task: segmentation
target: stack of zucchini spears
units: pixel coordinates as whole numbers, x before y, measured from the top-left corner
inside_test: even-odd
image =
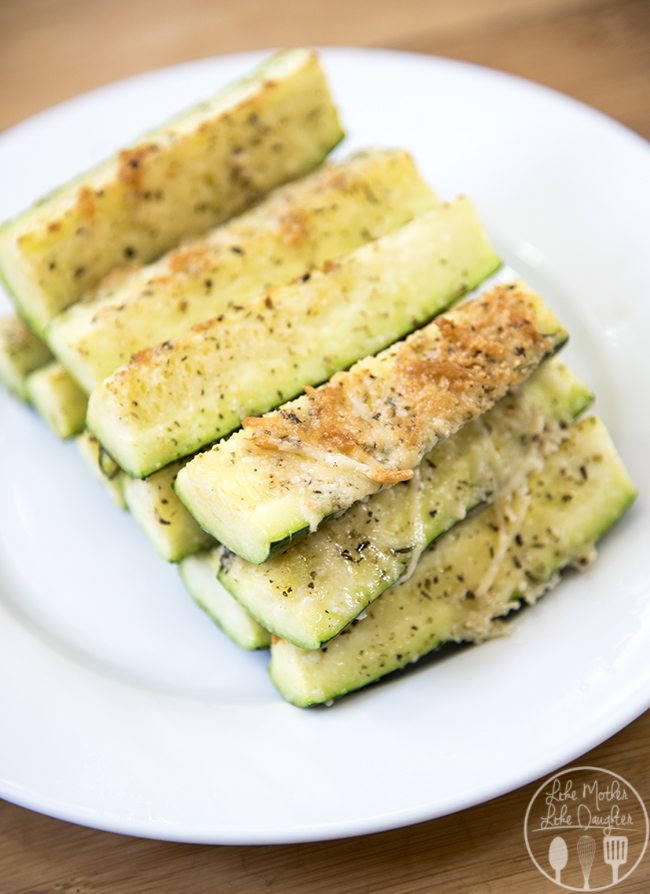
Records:
[[[489,280],[501,265],[469,200],[440,202],[405,151],[373,150],[321,166],[343,134],[318,57],[313,51],[293,50],[276,55],[244,80],[176,119],[9,222],[0,232],[0,270],[19,315],[0,321],[0,378],[18,397],[31,403],[59,437],[75,437],[81,453],[116,503],[127,506],[161,556],[178,564],[188,591],[236,643],[247,649],[270,647],[272,679],[283,696],[298,706],[322,703],[369,683],[450,641],[480,641],[500,632],[503,616],[547,591],[564,567],[589,563],[597,540],[631,504],[636,492],[600,420],[580,417],[593,397],[554,356],[569,337],[561,324],[525,282]]]

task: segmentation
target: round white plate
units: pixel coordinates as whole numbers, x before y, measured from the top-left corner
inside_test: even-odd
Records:
[[[226,843],[294,842],[371,832],[443,815],[511,790],[576,757],[632,720],[650,704],[650,516],[650,425],[648,418],[650,303],[650,172],[648,148],[642,140],[596,112],[553,92],[504,75],[454,62],[391,52],[340,49],[325,51],[326,67],[350,135],[341,152],[372,144],[405,146],[413,151],[425,174],[445,198],[463,190],[474,199],[505,258],[541,290],[573,335],[565,356],[598,393],[597,409],[607,423],[642,494],[636,506],[603,542],[598,563],[582,577],[573,576],[522,618],[509,638],[433,661],[325,709],[299,710],[284,703],[268,681],[265,655],[242,653],[233,647],[185,595],[175,568],[157,559],[129,517],[115,509],[81,466],[73,445],[56,443],[32,412],[0,396],[0,796],[45,813],[108,830],[183,841]],[[171,113],[208,95],[261,57],[254,54],[195,62],[122,82],[65,103],[19,126],[0,137],[1,218],[5,218]]]

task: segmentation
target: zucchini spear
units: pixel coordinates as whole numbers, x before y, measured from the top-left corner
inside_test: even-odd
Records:
[[[59,438],[66,439],[78,434],[84,430],[87,405],[87,397],[59,362],[53,362],[30,374],[27,379],[26,386],[29,399],[39,414]]]
[[[187,592],[236,645],[248,650],[268,648],[271,637],[217,580],[218,560],[209,550],[190,555],[191,548],[197,549],[197,531],[200,538],[201,532],[189,518],[195,530],[190,529],[187,518],[179,518],[178,509],[187,514],[171,489],[171,472],[164,470],[153,477],[155,485],[143,494],[131,490],[128,507],[124,497],[129,486],[149,484],[151,479],[145,482],[129,479],[118,468],[111,478],[100,467],[100,445],[90,433],[84,431],[75,441],[81,457],[96,479],[101,483],[110,499],[121,508],[130,510],[159,553],[168,560],[175,561],[183,555],[183,559],[179,564],[181,580]],[[169,521],[170,525],[160,525],[160,518]]]
[[[265,412],[301,392],[305,385],[316,384],[369,353],[379,351],[438,313],[500,266],[470,203],[463,198],[423,215],[375,241],[247,304],[235,305],[215,319],[195,326],[177,339],[141,352],[92,391],[87,424],[109,453],[133,477],[143,477],[233,431],[247,414]]]
[[[154,263],[119,276],[111,275],[98,287],[95,297],[86,296],[52,321],[47,332],[48,343],[73,376],[88,392],[138,351],[176,337],[191,326],[221,314],[231,306],[245,304],[260,292],[283,284],[330,259],[343,255],[385,234],[438,204],[435,195],[421,178],[410,155],[401,150],[376,150],[358,154],[340,163],[327,166],[298,181],[280,187],[256,207],[197,240],[181,246]]]
[[[127,506],[143,531],[160,556],[170,562],[177,562],[199,551],[214,545],[214,540],[200,528],[178,498],[173,489],[173,485],[182,463],[174,463],[144,480],[133,478],[123,473],[123,491]]]
[[[118,469],[110,478],[100,467],[100,444],[86,431],[74,440],[82,458],[96,479],[100,481],[110,499],[122,509],[130,508],[136,519],[160,554],[170,561],[173,553],[182,544],[185,558],[179,564],[181,580],[187,592],[236,645],[248,650],[268,648],[271,637],[217,580],[218,559],[209,550],[190,555],[190,544],[196,549],[196,532],[189,529],[186,519],[178,519],[175,510],[179,508],[187,514],[173,493],[170,479],[159,478],[152,489],[144,494],[130,494],[130,507],[125,500],[127,476]],[[160,517],[170,522],[169,526],[160,525]],[[145,484],[149,483],[130,480],[132,484]],[[167,469],[157,475],[167,475]],[[157,515],[166,511],[167,516]],[[170,502],[173,509],[169,513]],[[160,530],[156,533],[156,524]]]
[[[46,344],[36,336],[20,317],[13,315],[0,319],[0,382],[20,400],[30,402],[56,435],[65,439],[77,434],[84,428],[87,398],[59,363],[55,362]]]
[[[28,401],[27,384],[27,377],[37,369],[44,366],[53,359],[48,347],[29,328],[19,316],[11,315],[0,319],[0,382],[19,399]]]
[[[233,552],[250,562],[261,563],[278,547],[285,547],[299,534],[316,528],[325,518],[386,487],[411,479],[424,454],[487,410],[531,374],[541,361],[564,343],[568,335],[537,295],[521,283],[498,287],[458,307],[376,357],[368,357],[329,382],[264,417],[244,420],[244,430],[191,460],[178,474],[175,490],[202,527]]]
[[[188,592],[193,599],[226,634],[235,644],[246,650],[263,649],[270,645],[271,635],[260,625],[251,616],[230,594],[217,580],[218,560],[210,551],[184,559],[179,566],[180,575]]]
[[[306,651],[278,638],[272,644],[270,672],[276,686],[286,699],[299,707],[325,702],[366,685],[399,668],[406,666],[445,643],[486,640],[501,628],[494,621],[524,602],[531,604],[558,581],[560,571],[568,565],[588,563],[595,543],[620,517],[635,499],[635,490],[602,423],[592,416],[572,426],[564,443],[546,461],[541,471],[530,473],[526,488],[480,511],[449,531],[424,555],[411,579],[390,589],[366,610],[368,614],[318,651]]]
[[[357,503],[341,515],[326,521],[317,531],[258,566],[219,549],[215,550],[221,582],[267,629],[305,649],[315,649],[336,635],[383,592],[415,567],[422,550],[482,502],[489,502],[497,494],[520,483],[528,471],[542,463],[544,454],[556,445],[562,429],[590,405],[592,394],[555,358],[545,362],[517,391],[503,398],[492,410],[468,424],[425,456],[415,477]]]
[[[274,187],[316,168],[344,135],[316,52],[299,48],[277,54],[244,79],[170,121],[88,173],[62,187],[7,224],[0,230],[0,274],[21,313],[37,334],[42,335],[49,321],[94,286],[110,271],[127,262],[147,263],[191,235],[195,235],[241,212]]]

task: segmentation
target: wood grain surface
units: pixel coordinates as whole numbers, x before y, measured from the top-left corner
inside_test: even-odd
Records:
[[[211,847],[154,842],[89,830],[38,815],[9,804],[0,805],[0,893],[5,894],[220,894],[281,894],[448,894],[550,894],[559,890],[539,874],[528,857],[523,839],[523,823],[527,805],[538,785],[534,783],[504,797],[442,819],[404,829],[339,841],[287,846]],[[650,805],[650,712],[583,758],[581,764],[604,767],[625,776]],[[622,894],[647,894],[650,889],[650,859],[646,859],[630,879],[614,889]]]
[[[0,0],[0,129],[52,104],[104,83],[145,70],[198,57],[255,48],[301,44],[387,46],[467,60],[512,72],[564,91],[596,107],[644,135],[650,137],[650,3],[646,0],[502,0],[279,0],[264,4],[256,0]],[[525,850],[522,828],[525,810],[535,784],[501,798],[446,818],[405,829],[337,842],[271,847],[204,847],[140,840],[79,828],[0,801],[0,894],[203,894],[209,892],[333,892],[399,894],[547,894],[557,889],[534,869]],[[650,712],[579,761],[612,770],[627,778],[650,806]],[[617,892],[650,892],[650,856]]]

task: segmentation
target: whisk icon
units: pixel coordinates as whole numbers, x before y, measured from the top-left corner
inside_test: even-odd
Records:
[[[596,847],[596,843],[593,837],[586,835],[582,835],[577,842],[577,852],[582,872],[584,882],[584,886],[583,890],[590,891],[589,883],[589,879],[595,855]]]

